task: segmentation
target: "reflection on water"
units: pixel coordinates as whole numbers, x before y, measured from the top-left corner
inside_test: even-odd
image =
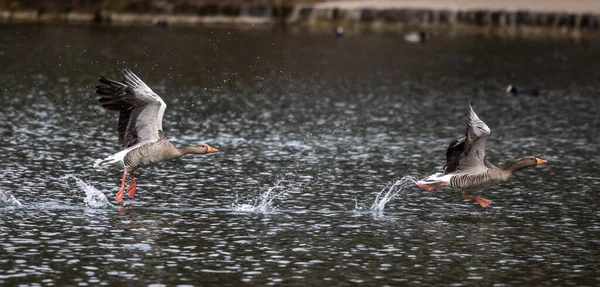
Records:
[[[234,285],[242,281],[254,285],[316,285],[328,280],[336,285],[494,285],[597,285],[597,251],[600,244],[598,202],[600,135],[598,72],[590,60],[600,57],[600,43],[435,35],[421,46],[404,42],[400,34],[347,34],[342,38],[296,31],[182,28],[118,27],[39,25],[0,25],[0,79],[2,99],[0,186],[25,204],[22,208],[0,207],[1,285],[123,285],[134,281],[141,285]],[[205,142],[221,151],[213,156],[190,156],[138,170],[136,199],[121,207],[107,208],[106,194],[115,194],[120,183],[120,168],[94,169],[94,160],[119,151],[116,136],[117,115],[99,108],[93,91],[99,75],[116,78],[122,68],[130,68],[162,96],[168,106],[163,126],[167,137],[178,146]],[[549,160],[549,165],[519,172],[508,182],[480,193],[498,204],[483,210],[449,188],[426,193],[412,184],[385,185],[409,174],[419,178],[440,171],[448,143],[464,132],[469,100],[492,131],[485,155],[499,166],[529,154]],[[515,97],[505,92],[507,84],[539,88],[539,97]],[[369,208],[376,199],[375,209],[385,210],[375,217]],[[245,204],[253,212],[240,212],[235,208]],[[90,208],[82,204],[84,191],[89,205],[103,208]],[[355,211],[356,201],[368,215]],[[66,185],[62,176],[74,175]]]

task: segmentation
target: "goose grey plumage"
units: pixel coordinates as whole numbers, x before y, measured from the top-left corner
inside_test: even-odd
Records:
[[[431,191],[443,186],[447,185],[464,190],[474,190],[483,189],[500,183],[508,180],[513,173],[524,168],[546,163],[548,161],[530,156],[529,156],[500,168],[488,161],[485,154],[485,146],[489,138],[491,132],[488,126],[479,118],[470,104],[469,118],[466,131],[464,136],[450,143],[447,150],[446,157],[446,162],[443,169],[443,173],[438,173],[416,182],[418,186],[424,189]],[[483,208],[492,202],[480,197],[463,194],[463,198],[476,200]]]
[[[118,142],[125,149],[104,159],[96,161],[95,166],[119,162],[125,167],[120,188],[115,197],[117,201],[122,202],[127,175],[131,176],[131,184],[127,191],[131,198],[135,198],[136,182],[133,172],[136,168],[166,160],[180,157],[186,154],[202,154],[218,152],[218,150],[205,144],[181,148],[177,148],[164,137],[162,126],[162,120],[166,107],[165,102],[134,74],[126,68],[122,73],[123,83],[102,77],[98,80],[102,83],[96,87],[96,93],[101,96],[99,101],[104,109],[119,111],[118,132]]]

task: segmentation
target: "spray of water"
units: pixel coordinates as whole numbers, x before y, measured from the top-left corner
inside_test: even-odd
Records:
[[[22,206],[21,202],[18,201],[10,192],[6,191],[0,190],[0,207],[11,206],[19,207]]]
[[[373,212],[379,213],[383,211],[387,203],[393,199],[405,189],[405,187],[414,185],[418,178],[411,176],[405,176],[390,185],[389,184],[380,191],[377,195],[370,209]]]
[[[72,178],[76,184],[78,188],[84,191],[86,196],[84,202],[88,207],[93,208],[109,208],[114,207],[108,200],[102,192],[78,178],[72,175],[67,175],[61,178],[67,181]]]
[[[262,194],[256,199],[251,201],[251,203],[245,203],[241,204],[236,202],[232,204],[233,210],[243,212],[253,212],[268,213],[273,212],[277,209],[273,202],[276,199],[287,194],[288,190],[281,186],[280,185],[282,181],[280,179],[273,187],[269,188],[266,192]]]

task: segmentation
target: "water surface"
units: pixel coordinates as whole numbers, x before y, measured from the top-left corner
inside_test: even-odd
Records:
[[[421,46],[407,43],[400,34],[351,34],[337,40],[328,34],[255,29],[116,27],[41,25],[0,25],[1,136],[0,189],[13,195],[23,206],[0,205],[0,285],[104,285],[108,284],[225,285],[322,285],[325,280],[337,285],[503,285],[598,285],[600,239],[599,209],[600,159],[599,72],[593,60],[600,58],[600,43],[592,41],[504,38],[439,34]],[[167,137],[179,146],[205,142],[221,151],[215,155],[187,157],[137,171],[138,187],[136,199],[119,206],[112,199],[120,181],[120,168],[93,169],[93,161],[120,150],[116,142],[117,115],[99,108],[93,91],[100,75],[117,79],[122,68],[130,68],[168,103],[163,126]],[[478,194],[496,202],[486,210],[460,198],[460,192],[447,189],[427,193],[408,183],[376,213],[370,210],[377,195],[405,176],[420,178],[441,170],[447,145],[464,131],[469,100],[492,131],[486,156],[498,166],[527,155],[545,158],[550,164],[522,171],[509,182]],[[507,84],[540,88],[540,97],[514,97],[504,93]],[[103,193],[115,206],[96,207],[85,202],[86,191]],[[70,175],[82,180],[82,184],[63,178]]]

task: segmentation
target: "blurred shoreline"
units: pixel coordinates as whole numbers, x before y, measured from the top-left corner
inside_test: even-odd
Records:
[[[555,0],[540,0],[520,1],[512,0],[494,1],[460,0],[391,0],[321,1],[317,0],[295,1],[273,0],[269,1],[233,0],[228,1],[200,0],[161,1],[139,0],[128,1],[118,0],[96,0],[62,1],[58,0],[30,1],[0,0],[0,23],[37,23],[56,22],[79,24],[122,25],[189,26],[214,25],[249,26],[254,27],[288,26],[317,30],[328,30],[340,26],[350,31],[355,30],[387,31],[394,30],[419,29],[450,30],[462,32],[481,32],[514,35],[521,35],[600,36],[600,1],[582,0],[561,1]]]

